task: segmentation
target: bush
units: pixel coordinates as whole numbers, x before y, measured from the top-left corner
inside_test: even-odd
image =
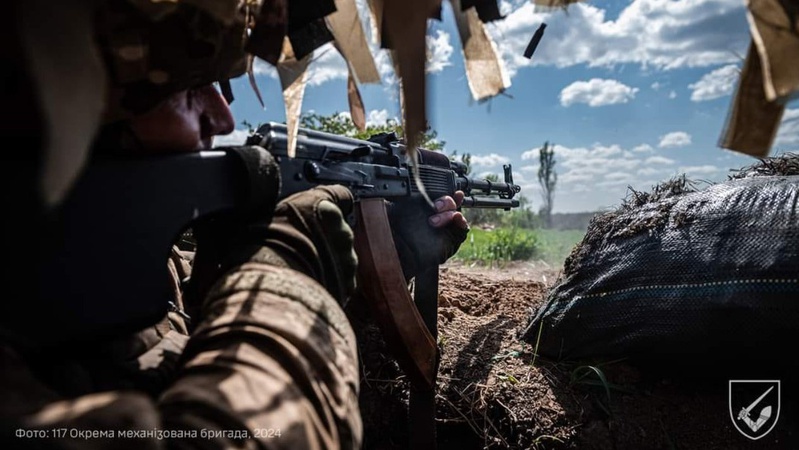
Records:
[[[469,237],[455,256],[458,260],[477,261],[486,264],[516,260],[527,260],[533,257],[539,250],[539,239],[533,231],[516,228],[510,228],[491,231],[486,231],[478,229],[472,229]]]
[[[501,229],[495,231],[490,241],[488,248],[489,254],[493,255],[496,260],[506,261],[517,260],[528,260],[535,254],[538,242],[535,234],[522,232],[517,228]]]

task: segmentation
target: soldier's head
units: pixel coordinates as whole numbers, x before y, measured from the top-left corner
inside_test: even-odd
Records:
[[[3,158],[17,164],[4,179],[8,181],[6,192],[19,192],[22,185],[37,209],[52,210],[63,201],[78,178],[97,137],[113,136],[106,131],[128,129],[118,135],[135,149],[188,151],[209,145],[211,136],[229,131],[234,127],[229,109],[212,84],[241,75],[246,69],[246,36],[261,0],[168,1],[96,0],[65,0],[61,3],[42,0],[14,0],[0,30],[5,43],[0,58],[11,71],[7,77],[4,71],[3,95],[7,105],[0,126],[3,137],[26,143],[24,151],[5,151]]]
[[[147,153],[176,152],[187,152],[211,148],[214,136],[227,134],[234,130],[233,116],[227,102],[211,83],[183,90],[172,94],[152,108],[124,120],[119,124],[107,125],[112,129],[117,126],[124,127],[132,139],[134,145],[129,148],[118,148],[122,151]],[[108,142],[108,146],[121,145],[120,143]]]
[[[227,102],[214,86],[214,82],[223,82],[244,72],[246,65],[243,37],[248,26],[247,9],[239,6],[243,4],[258,5],[256,1],[221,0],[212,8],[210,3],[185,1],[175,4],[142,2],[151,5],[142,9],[134,2],[110,0],[98,15],[96,40],[107,72],[109,87],[100,138],[102,146],[113,147],[115,138],[124,152],[185,152],[210,147],[213,136],[231,132],[235,126]]]

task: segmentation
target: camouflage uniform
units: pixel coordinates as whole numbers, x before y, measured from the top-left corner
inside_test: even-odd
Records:
[[[4,368],[0,380],[0,414],[6,426],[5,439],[15,448],[48,444],[58,448],[127,448],[360,448],[362,430],[358,406],[358,376],[355,337],[340,306],[317,281],[294,270],[250,261],[228,272],[213,288],[204,307],[204,318],[190,338],[181,332],[179,318],[168,319],[131,337],[88,349],[64,349],[45,355],[21,355],[8,346],[0,347],[0,364]],[[53,439],[48,441],[11,438],[13,429],[115,430],[116,439]],[[138,432],[155,430],[186,431],[175,439],[159,439],[158,434],[124,434],[124,430]],[[247,430],[250,440],[237,439],[239,430]]]
[[[136,334],[109,342],[68,342],[45,350],[18,345],[0,333],[0,425],[0,447],[112,448],[359,448],[363,436],[358,404],[358,362],[354,335],[339,303],[328,291],[331,280],[313,266],[293,268],[273,256],[262,259],[242,258],[218,280],[206,297],[190,339],[180,318],[174,313]],[[103,94],[104,81],[110,89],[102,121],[107,125],[147,110],[171,92],[241,75],[246,67],[243,36],[260,1],[218,0],[153,1],[149,0],[69,0],[61,10],[98,18],[95,33],[76,24],[74,35],[39,33],[41,27],[54,21],[47,1],[14,2],[11,9],[23,17],[19,54],[64,55],[64,60],[81,61],[76,55],[87,53],[87,60],[101,56],[107,73],[81,71],[73,64],[61,64],[50,79],[43,78],[48,72],[33,64],[16,67],[21,79],[33,80],[31,92],[71,93],[77,80]],[[16,429],[53,429],[115,431],[115,439],[81,439],[68,435],[58,439],[28,439],[13,435]],[[86,135],[95,122],[87,119],[85,128],[47,130],[47,110],[37,112],[46,132],[60,136],[70,132]],[[183,263],[174,257],[170,265],[177,302],[180,306],[179,280],[186,275]],[[98,41],[98,53],[70,40],[73,35]],[[311,242],[304,250],[308,260],[322,259]],[[42,95],[42,105],[63,105],[61,98]],[[75,114],[97,114],[70,101]],[[86,152],[65,155],[79,166]],[[20,226],[15,239],[21,239],[27,229]],[[25,60],[15,53],[11,55],[15,63]],[[18,295],[8,295],[5,301],[18,301]],[[16,275],[4,277],[9,283]]]

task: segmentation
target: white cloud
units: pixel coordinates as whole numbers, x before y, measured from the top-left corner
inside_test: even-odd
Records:
[[[386,123],[389,118],[389,113],[385,108],[380,110],[370,110],[368,114],[367,113],[367,118],[366,123],[371,126],[378,125],[382,125]]]
[[[646,144],[642,144],[633,148],[631,151],[635,153],[652,153],[655,151],[654,150],[650,145]]]
[[[691,135],[685,132],[680,131],[669,133],[661,137],[658,147],[663,148],[680,147],[688,145],[692,143]]]
[[[562,105],[567,107],[576,103],[584,103],[594,107],[624,103],[635,98],[638,88],[633,88],[622,83],[616,80],[595,78],[588,81],[580,81],[574,82],[563,89],[560,94],[560,101]]]
[[[488,167],[496,166],[510,162],[509,158],[495,153],[492,153],[488,155],[472,155],[471,159],[471,163],[473,166]]]
[[[540,148],[533,148],[535,149],[528,150],[522,153],[521,155],[521,159],[524,160],[539,160],[540,154]],[[534,167],[532,166],[527,166],[530,167]]]
[[[691,100],[697,102],[711,100],[725,96],[730,95],[739,76],[739,67],[733,63],[714,70],[706,74],[698,81],[688,86],[692,91]]]
[[[669,99],[674,99],[678,96],[677,95],[676,91],[672,90],[669,94]]]
[[[427,50],[428,59],[426,69],[427,73],[434,73],[442,71],[446,67],[451,66],[450,58],[453,52],[453,47],[450,42],[450,34],[442,30],[436,30],[436,36],[426,36]]]
[[[649,167],[645,167],[638,170],[637,174],[645,177],[649,177],[656,174],[662,173],[666,172],[662,169],[655,168]]]
[[[246,140],[249,135],[249,131],[244,129],[237,129],[229,134],[221,136],[214,137],[213,143],[213,147],[232,146],[237,146],[244,145]]]
[[[723,170],[723,169],[713,165],[701,165],[699,166],[684,166],[680,167],[678,171],[685,174],[689,176],[696,175],[705,175],[714,174],[718,172]]]
[[[650,157],[645,160],[645,164],[650,165],[666,165],[673,164],[675,161],[671,159],[665,157],[659,156],[653,156],[651,157]]]
[[[604,178],[607,180],[618,181],[626,181],[631,179],[632,178],[630,174],[628,173],[616,172],[611,173],[605,174]]]
[[[632,64],[659,69],[671,69],[685,67],[702,67],[735,62],[738,54],[744,54],[750,40],[743,2],[739,0],[634,0],[613,20],[606,18],[606,10],[585,3],[573,4],[567,12],[555,11],[539,14],[534,12],[534,6],[528,2],[516,9],[503,21],[498,22],[489,29],[506,63],[506,67],[512,76],[521,67],[535,65],[565,67],[584,64],[590,67],[606,67],[624,64]],[[522,57],[528,41],[542,21],[548,24],[546,33],[532,60]]]
[[[328,43],[315,50],[308,68],[307,79],[308,85],[313,86],[317,86],[332,80],[341,79],[346,79],[348,75],[348,69],[345,60],[333,46],[332,43]],[[257,58],[254,67],[254,72],[260,75],[262,74],[277,79],[277,71],[273,66]]]
[[[658,91],[664,85],[659,82],[653,82],[650,86],[652,90]]]
[[[782,121],[775,141],[775,146],[795,146],[799,147],[799,108],[795,108],[793,109],[786,109],[783,115]],[[791,150],[799,150],[799,149],[795,148]]]
[[[724,178],[725,171],[716,166],[691,166],[679,156],[673,159],[662,156],[656,150],[645,144],[634,147],[635,151],[616,145],[605,145],[598,143],[590,146],[572,148],[556,145],[554,149],[557,165],[559,190],[560,194],[556,195],[555,205],[556,211],[594,211],[617,204],[625,197],[628,185],[638,189],[646,189],[665,179],[675,175],[677,167],[681,165],[680,170],[685,171],[694,178],[708,179],[719,181]],[[522,168],[533,176],[537,170],[537,165],[533,164]]]

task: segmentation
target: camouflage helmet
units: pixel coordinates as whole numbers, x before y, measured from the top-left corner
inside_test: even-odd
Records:
[[[249,29],[262,0],[111,0],[104,2],[97,15],[97,42],[106,65],[111,94],[105,120],[114,121],[148,110],[172,93],[189,88],[239,76],[245,72],[247,59],[245,48]]]

